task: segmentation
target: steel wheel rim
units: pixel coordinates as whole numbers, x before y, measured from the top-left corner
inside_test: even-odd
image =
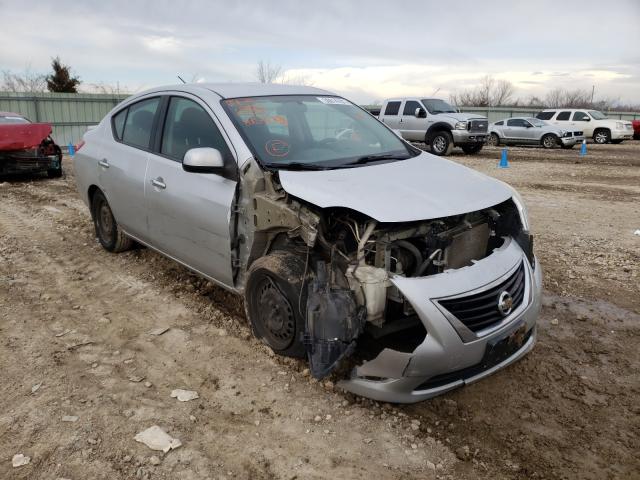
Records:
[[[263,334],[267,338],[268,342],[274,349],[279,350],[287,348],[292,342],[295,336],[295,316],[292,308],[288,300],[275,284],[271,278],[265,277],[261,282],[258,289],[257,301],[259,321],[264,330]]]
[[[602,132],[598,132],[595,137],[595,141],[598,143],[605,143],[607,138],[606,134]]]
[[[113,232],[114,224],[112,215],[109,207],[106,202],[101,202],[98,209],[97,216],[98,221],[99,229],[101,236],[104,240],[108,240],[112,236]]]
[[[545,137],[545,138],[543,141],[544,146],[548,148],[552,147],[555,143],[552,137]]]
[[[488,142],[489,146],[497,146],[498,142],[498,139],[496,135],[494,134],[490,134]]]

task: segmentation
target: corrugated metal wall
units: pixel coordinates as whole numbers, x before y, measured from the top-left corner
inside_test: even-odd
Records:
[[[128,95],[53,93],[39,93],[35,94],[0,92],[0,111],[7,111],[19,113],[24,115],[34,122],[47,122],[52,124],[54,137],[61,146],[67,146],[70,142],[76,144],[82,137],[88,126],[96,124],[116,105]],[[475,112],[488,117],[490,122],[514,116],[532,116],[541,110],[536,108],[482,107],[462,107],[463,112]],[[611,118],[630,120],[640,119],[640,112],[605,112]],[[363,106],[368,109],[374,106]]]
[[[0,111],[6,111],[20,113],[34,122],[46,122],[52,124],[54,139],[62,146],[78,142],[82,137],[88,126],[97,124],[114,106],[127,97],[127,95],[94,94],[52,93],[39,93],[35,94],[0,92]]]

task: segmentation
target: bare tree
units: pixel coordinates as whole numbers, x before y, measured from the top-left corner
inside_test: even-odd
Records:
[[[0,90],[11,92],[22,92],[33,93],[46,91],[46,75],[37,73],[32,70],[30,64],[20,73],[14,73],[9,70],[4,70],[2,73],[2,83],[0,86]]]
[[[495,84],[490,96],[491,106],[497,106],[508,105],[512,100],[514,92],[514,87],[512,83],[506,80],[498,80]]]
[[[285,73],[281,78],[281,83],[291,85],[310,86],[314,86],[314,82],[309,75],[302,74],[291,76]]]
[[[281,66],[273,64],[267,61],[259,60],[256,71],[256,77],[260,83],[273,83],[280,75],[282,70]]]
[[[506,80],[496,80],[491,75],[487,75],[481,79],[480,83],[477,87],[459,92],[451,95],[451,101],[455,104],[461,106],[476,106],[483,107],[498,106],[508,104],[511,100],[513,96],[514,90],[513,84]]]

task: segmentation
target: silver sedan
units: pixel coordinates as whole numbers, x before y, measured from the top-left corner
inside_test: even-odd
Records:
[[[580,143],[584,138],[583,131],[572,131],[560,128],[549,124],[542,120],[531,117],[515,117],[495,122],[489,126],[489,136],[487,142],[488,145],[497,146],[501,144],[508,145],[540,145],[546,148],[553,148],[557,146],[564,148],[572,148],[576,143]]]

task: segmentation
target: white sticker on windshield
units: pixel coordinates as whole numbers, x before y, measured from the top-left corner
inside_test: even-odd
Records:
[[[350,105],[350,103],[346,100],[342,98],[336,97],[317,97],[317,99],[321,102],[325,104],[344,105]]]

